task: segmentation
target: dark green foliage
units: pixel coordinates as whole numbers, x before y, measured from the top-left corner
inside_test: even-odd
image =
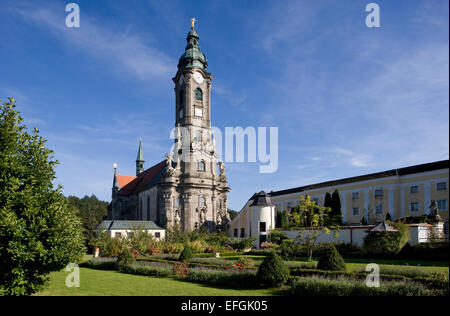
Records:
[[[53,152],[46,148],[46,140],[41,137],[37,129],[30,133],[23,123],[23,119],[15,109],[15,100],[12,99],[0,106],[0,295],[28,295],[40,290],[46,282],[50,272],[60,270],[70,263],[77,263],[85,251],[82,226],[73,209],[68,206],[67,201],[61,193],[61,187],[54,188],[53,182],[55,175],[54,169],[58,162],[53,159]]]
[[[70,207],[72,207],[77,210],[77,214],[82,222],[83,224],[84,232],[86,240],[86,244],[90,252],[95,248],[92,243],[95,238],[94,231],[98,224],[102,221],[103,217],[107,215],[107,210],[109,203],[104,201],[99,200],[95,195],[90,196],[90,197],[86,195],[81,199],[75,196],[69,196],[67,199]]]
[[[280,245],[281,245],[282,241],[286,239],[287,239],[287,237],[285,233],[280,231],[274,230],[273,229],[270,233],[269,238],[270,242]]]
[[[269,287],[280,286],[286,283],[289,277],[289,269],[282,260],[276,253],[272,252],[272,253],[265,257],[263,261],[260,265],[257,274],[257,280],[263,285]]]
[[[286,259],[294,256],[295,255],[294,246],[294,240],[292,239],[284,239],[286,240],[282,240],[280,248],[280,254],[283,258],[287,258]]]
[[[361,221],[361,225],[365,225],[364,226],[368,225],[368,222],[365,216],[363,216]]]
[[[346,265],[344,260],[337,250],[334,245],[330,244],[326,252],[320,259],[317,265],[317,269],[321,270],[334,271],[339,271],[344,270],[346,269]]]
[[[371,232],[366,235],[364,239],[364,247],[369,251],[375,253],[390,253],[397,254],[403,247],[408,241],[410,236],[408,227],[401,223],[388,222],[388,223],[398,230],[397,232]]]
[[[254,288],[258,287],[256,280],[255,273],[251,271],[245,270],[245,272],[235,272],[219,270],[205,270],[191,269],[188,275],[184,280],[186,281],[217,286],[223,286],[235,288]]]
[[[385,220],[387,221],[391,221],[391,217],[390,213],[387,213],[386,216]]]
[[[322,206],[326,207],[330,207],[331,209],[332,205],[332,200],[331,202],[332,198],[331,195],[328,191],[325,195],[324,201],[324,205]]]
[[[331,210],[330,214],[329,214],[332,221],[332,224],[337,225],[341,225],[342,223],[342,217],[341,204],[340,197],[338,189],[336,189],[333,193],[331,197]]]
[[[279,210],[276,211],[275,224],[275,228],[281,228],[282,226],[282,212]]]
[[[233,210],[228,208],[227,210],[228,214],[229,212],[230,218],[232,221],[237,215],[239,213]]]
[[[116,263],[119,268],[131,263],[135,262],[135,259],[131,252],[128,248],[125,248],[119,255],[117,259]]]
[[[256,237],[251,237],[247,238],[235,239],[232,241],[232,247],[237,251],[242,251],[246,249],[250,249],[253,247],[253,243],[256,241]]]
[[[178,259],[178,260],[182,262],[185,261],[189,260],[189,259],[193,258],[193,254],[194,255],[192,250],[189,246],[185,246]]]
[[[284,210],[281,214],[281,228],[285,229],[288,228],[288,214],[286,210]]]

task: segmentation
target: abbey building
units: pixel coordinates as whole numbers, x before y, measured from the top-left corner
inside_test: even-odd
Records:
[[[178,227],[187,232],[205,226],[209,231],[224,230],[230,219],[227,210],[227,193],[231,190],[227,185],[224,163],[217,161],[216,147],[211,130],[210,102],[212,74],[207,71],[207,59],[200,49],[198,35],[194,28],[194,20],[187,37],[187,45],[185,51],[179,60],[177,73],[173,79],[175,95],[175,141],[172,153],[166,154],[166,159],[145,170],[145,164],[141,141],[136,161],[136,176],[119,175],[115,167],[111,201],[108,212],[108,220],[151,221],[164,228]]]

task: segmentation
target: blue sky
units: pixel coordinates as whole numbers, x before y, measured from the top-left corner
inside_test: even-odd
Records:
[[[230,186],[229,207],[239,210],[254,191],[282,189],[449,158],[449,31],[448,0],[375,1],[381,8],[381,28],[367,28],[365,7],[370,1],[357,0],[297,1],[212,1],[150,1],[78,0],[81,12],[81,28],[65,27],[65,1],[19,1],[3,0],[0,9],[0,100],[13,96],[28,125],[38,127],[61,164],[57,168],[57,182],[63,185],[65,195],[95,194],[103,200],[110,200],[114,161],[118,163],[119,173],[134,175],[138,139],[142,137],[146,167],[159,162],[170,148],[169,131],[173,127],[175,98],[171,79],[176,73],[178,59],[184,51],[191,18],[196,17],[201,48],[209,60],[208,70],[214,75],[212,95],[212,123],[222,129],[227,126],[277,126],[279,130],[279,167],[275,174],[258,174],[258,163],[227,163],[227,174]]]

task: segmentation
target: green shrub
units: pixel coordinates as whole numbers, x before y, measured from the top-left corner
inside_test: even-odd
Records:
[[[250,237],[237,240],[239,239],[234,239],[231,246],[236,250],[238,251],[242,251],[246,249],[251,249],[253,246],[254,241],[256,241],[256,238],[254,237]]]
[[[191,269],[188,275],[185,280],[186,281],[217,286],[223,286],[235,288],[255,288],[256,280],[255,272],[249,271],[238,271],[209,270]]]
[[[288,280],[289,276],[289,268],[285,265],[283,261],[276,253],[272,252],[271,254],[267,256],[260,265],[257,274],[257,278],[260,283],[266,286],[272,287],[273,286],[280,286],[284,284]]]
[[[394,281],[386,281],[382,282],[380,287],[367,287],[364,281],[347,279],[328,279],[316,277],[308,277],[295,280],[289,291],[291,295],[310,296],[424,296],[443,295],[439,292],[428,289],[421,285],[413,282]]]
[[[320,259],[317,265],[317,269],[322,270],[332,271],[336,271],[345,270],[346,268],[345,261],[334,246],[335,245],[329,245],[329,247],[327,251]]]
[[[288,258],[293,257],[295,253],[294,248],[294,240],[292,239],[284,239],[286,240],[282,240],[280,248],[280,253],[282,257],[287,259]]]
[[[409,230],[407,226],[401,223],[397,222],[388,222],[391,226],[398,230],[397,232],[391,232],[387,231],[381,232],[371,232],[367,234],[364,238],[364,247],[372,252],[391,253],[396,254],[400,252],[400,251],[408,241],[410,237]]]
[[[91,258],[91,259],[85,262],[80,265],[81,266],[93,269],[106,270],[115,270],[116,268],[116,259],[114,258]]]
[[[287,237],[285,233],[281,231],[273,230],[270,232],[269,239],[271,242],[276,244],[281,245],[282,241],[286,239],[287,239]]]
[[[185,246],[178,259],[180,261],[186,261],[192,258],[193,258],[193,253],[192,249],[188,246]]]
[[[149,276],[162,277],[166,277],[171,275],[172,271],[170,267],[147,265],[140,264],[135,262],[135,263],[128,264],[121,267],[120,268],[120,272],[129,274]]]
[[[119,255],[117,259],[116,264],[119,268],[131,263],[135,262],[135,258],[132,254],[130,250],[127,248],[125,248]]]

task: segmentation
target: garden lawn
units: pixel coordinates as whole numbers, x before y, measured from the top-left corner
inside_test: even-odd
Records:
[[[116,271],[107,271],[84,268],[80,268],[80,288],[69,288],[65,286],[65,279],[70,272],[63,271],[50,273],[50,286],[35,295],[44,296],[263,296],[278,295],[277,289],[266,289],[250,290],[219,288],[181,281],[170,278],[158,278],[126,274],[120,273]]]

